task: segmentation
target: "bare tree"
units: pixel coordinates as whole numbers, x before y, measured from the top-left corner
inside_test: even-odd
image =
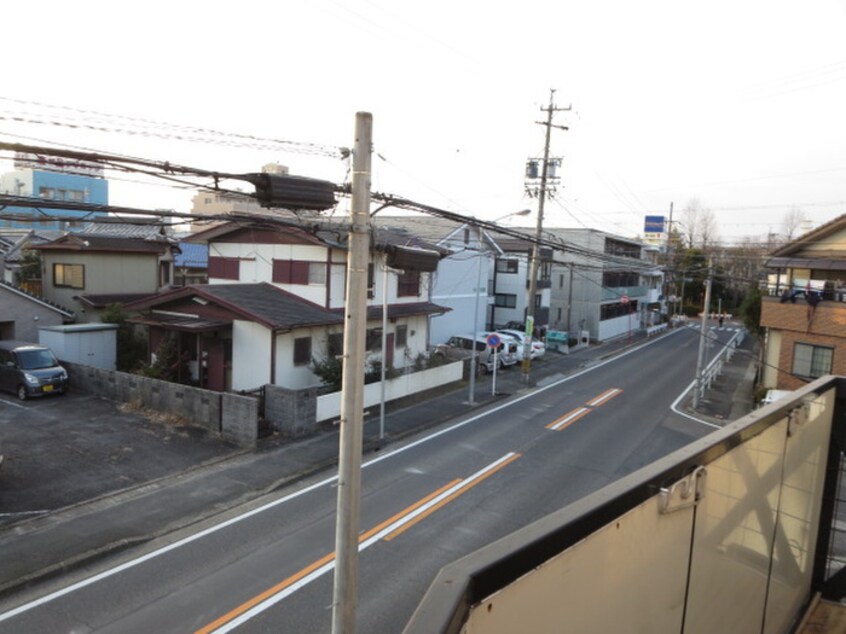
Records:
[[[711,209],[703,208],[698,198],[689,200],[683,212],[683,223],[684,235],[688,248],[699,248],[706,250],[717,241],[717,223],[715,215]]]
[[[783,232],[787,242],[792,240],[799,235],[798,234],[803,224],[807,222],[808,218],[802,209],[794,205],[785,215],[782,224]]]

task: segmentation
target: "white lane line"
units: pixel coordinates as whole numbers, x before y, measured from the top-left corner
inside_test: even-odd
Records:
[[[338,476],[335,475],[225,521],[132,560],[126,562],[39,598],[0,615],[1,622],[135,567],[181,547],[208,536],[336,481]],[[386,453],[363,464],[363,469],[398,455],[523,401],[594,371],[606,365],[661,341],[684,330],[679,329],[657,338],[653,339],[613,357],[607,359],[549,385],[531,391],[427,436]]]
[[[1,403],[14,407],[21,409],[28,409],[28,408],[17,403],[4,399],[0,399],[0,403]]]
[[[510,460],[515,456],[515,452],[510,452],[501,458],[481,469],[469,477],[457,483],[414,511],[398,519],[359,544],[358,551],[362,552],[388,535],[415,519],[454,494],[461,489],[468,488],[476,481],[485,477],[489,472],[498,468],[501,464]],[[331,561],[318,568],[296,582],[251,608],[231,621],[214,630],[215,634],[224,634],[237,628],[320,577],[333,570],[335,566],[335,560],[334,555]]]
[[[618,388],[614,388],[596,398],[587,404],[588,406],[592,407],[596,407],[598,406],[622,392],[622,390]]]
[[[575,419],[581,416],[590,411],[588,407],[580,407],[572,412],[571,414],[560,420],[550,427],[549,428],[553,430],[559,430],[563,426],[569,423]]]

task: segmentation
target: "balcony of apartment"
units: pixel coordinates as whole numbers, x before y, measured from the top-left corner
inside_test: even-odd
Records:
[[[442,569],[407,626],[406,634],[441,632],[487,634],[506,632],[567,632],[800,633],[843,632],[843,609],[838,603],[846,598],[846,456],[846,378],[827,376],[736,421],[642,469]]]
[[[626,296],[631,300],[638,300],[644,302],[657,301],[657,295],[655,300],[649,300],[649,288],[644,286],[628,286],[624,287],[603,287],[601,294],[601,301],[619,300],[621,297]]]
[[[840,337],[846,336],[846,303],[841,301],[823,300],[809,302],[804,292],[787,299],[780,297],[762,297],[761,315],[760,326],[779,330],[806,331],[821,335]]]

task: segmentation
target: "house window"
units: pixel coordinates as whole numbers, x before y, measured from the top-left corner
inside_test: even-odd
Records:
[[[499,307],[512,308],[516,308],[516,294],[503,294],[499,293],[495,295],[495,306]]]
[[[496,261],[496,272],[501,273],[517,273],[518,269],[518,260],[514,259],[500,259]]]
[[[80,264],[65,264],[55,263],[53,266],[53,283],[54,287],[61,287],[79,289],[85,289],[84,278],[84,265]]]
[[[377,351],[381,350],[382,328],[376,328],[374,329],[368,329],[366,333],[366,351]]]
[[[272,267],[272,280],[275,283],[306,285],[312,284],[319,285],[324,285],[326,281],[326,263],[295,260],[273,260]]]
[[[408,336],[408,329],[407,325],[398,325],[395,330],[395,347],[399,348],[407,346]]]
[[[208,274],[209,278],[214,278],[234,280],[239,280],[239,265],[240,263],[238,258],[231,258],[215,256],[208,257]]]
[[[170,262],[162,261],[159,264],[159,286],[167,286],[170,282],[170,274],[171,270],[170,266]]]
[[[398,275],[398,288],[397,293],[399,297],[419,296],[420,290],[420,273],[416,271],[408,271]]]
[[[333,358],[343,355],[343,333],[333,333],[328,335],[327,340],[327,352],[328,356]]]
[[[308,365],[311,361],[312,356],[311,351],[312,342],[311,337],[294,338],[294,357],[293,361],[295,366]]]
[[[792,372],[794,375],[811,378],[817,378],[825,375],[831,372],[833,357],[833,348],[820,346],[816,346],[809,344],[795,343],[794,350]]]

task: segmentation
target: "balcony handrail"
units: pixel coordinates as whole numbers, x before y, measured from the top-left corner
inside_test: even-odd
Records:
[[[846,432],[843,403],[846,396],[846,377],[825,376],[797,390],[791,397],[774,402],[603,488],[499,540],[444,567],[437,576],[404,630],[405,634],[459,633],[472,608],[608,525],[675,483],[698,472],[743,443],[749,441],[787,418],[789,422],[809,401],[834,390],[834,409],[826,414],[832,416],[831,439]],[[820,516],[820,529],[813,560],[814,591],[822,589],[824,560],[832,537],[825,523],[832,518],[831,505],[823,506]],[[839,451],[829,451],[826,468],[827,474],[823,489],[825,496],[833,491],[831,479],[836,476]],[[846,585],[841,578],[838,589],[828,591],[846,594]]]

